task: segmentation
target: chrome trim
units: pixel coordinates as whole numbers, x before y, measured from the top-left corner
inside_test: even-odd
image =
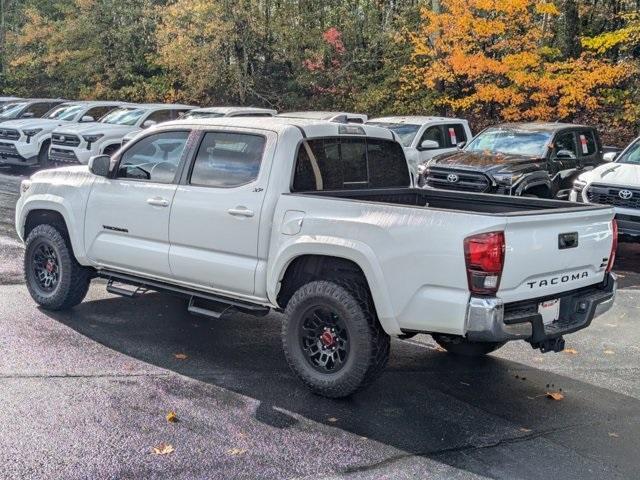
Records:
[[[502,300],[498,298],[471,297],[468,307],[466,322],[466,335],[469,340],[476,341],[486,341],[490,342],[523,339],[530,337],[532,334],[532,327],[530,323],[508,325],[504,323],[504,304]]]

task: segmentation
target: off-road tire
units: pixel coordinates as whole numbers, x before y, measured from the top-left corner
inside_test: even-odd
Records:
[[[507,342],[473,342],[461,337],[442,335],[433,335],[434,340],[444,349],[449,353],[460,356],[469,357],[477,357],[485,355],[501,348]]]
[[[41,168],[48,168],[53,165],[49,158],[49,149],[50,143],[49,141],[45,141],[42,146],[39,152],[38,157],[38,166]]]
[[[348,286],[340,285],[334,281],[320,280],[309,282],[298,289],[287,304],[282,330],[282,341],[286,360],[293,371],[314,393],[331,398],[339,398],[348,396],[372,383],[380,374],[388,362],[390,350],[390,339],[379,323],[366,286],[360,282],[349,282]],[[324,373],[313,368],[307,359],[299,338],[299,331],[304,314],[309,308],[319,306],[335,310],[347,327],[349,333],[350,351],[341,369],[333,373]]]
[[[82,302],[87,293],[92,275],[91,270],[80,265],[76,260],[69,242],[61,231],[53,225],[42,224],[35,227],[27,236],[24,263],[24,274],[27,287],[34,301],[47,310],[63,310],[68,309]],[[59,278],[56,286],[52,291],[46,292],[40,285],[32,266],[34,250],[44,243],[54,250],[57,257],[59,272]]]

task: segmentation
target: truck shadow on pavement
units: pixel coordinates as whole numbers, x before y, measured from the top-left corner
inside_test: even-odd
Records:
[[[383,376],[368,389],[344,400],[330,400],[313,395],[293,376],[285,362],[280,343],[280,316],[274,313],[262,319],[235,313],[215,321],[186,314],[184,300],[164,295],[147,294],[137,300],[110,298],[85,302],[67,313],[45,313],[83,335],[112,349],[145,362],[258,400],[260,404],[254,419],[271,428],[297,428],[304,418],[397,448],[378,463],[351,466],[338,473],[369,472],[403,466],[403,462],[423,457],[490,478],[631,478],[637,473],[640,402],[633,398],[599,387],[496,357],[472,360],[459,360],[419,342],[393,341],[391,362]],[[562,389],[565,398],[559,402],[546,398],[544,392]],[[187,360],[176,360],[175,353],[187,354]]]

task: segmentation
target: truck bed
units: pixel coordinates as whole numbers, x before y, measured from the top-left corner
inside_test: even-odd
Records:
[[[488,195],[476,193],[418,188],[398,188],[396,189],[366,189],[301,193],[295,195],[302,195],[325,196],[352,200],[420,207],[458,211],[462,212],[505,216],[537,215],[545,212],[556,213],[607,209],[606,206],[537,198],[499,195]]]

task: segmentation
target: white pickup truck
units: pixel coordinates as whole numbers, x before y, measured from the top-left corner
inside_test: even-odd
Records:
[[[388,128],[393,131],[404,148],[408,163],[413,168],[413,173],[416,177],[422,174],[421,168],[425,162],[440,154],[454,151],[464,146],[473,137],[467,120],[456,118],[425,116],[395,116],[370,119],[366,124]]]
[[[183,120],[153,126],[111,157],[93,156],[87,165],[41,171],[24,181],[16,208],[16,230],[27,246],[24,263],[27,286],[34,300],[46,309],[68,309],[82,301],[94,276],[104,277],[110,292],[134,296],[148,289],[175,292],[189,297],[189,312],[217,317],[231,308],[263,315],[271,309],[285,312],[281,339],[290,368],[315,392],[330,397],[345,397],[373,380],[388,362],[391,335],[402,338],[428,332],[449,352],[468,355],[487,354],[511,340],[524,340],[545,352],[563,349],[563,335],[587,327],[593,318],[611,306],[617,285],[611,272],[615,254],[616,229],[612,207],[547,200],[411,188],[406,157],[390,131],[379,127],[274,117]]]

